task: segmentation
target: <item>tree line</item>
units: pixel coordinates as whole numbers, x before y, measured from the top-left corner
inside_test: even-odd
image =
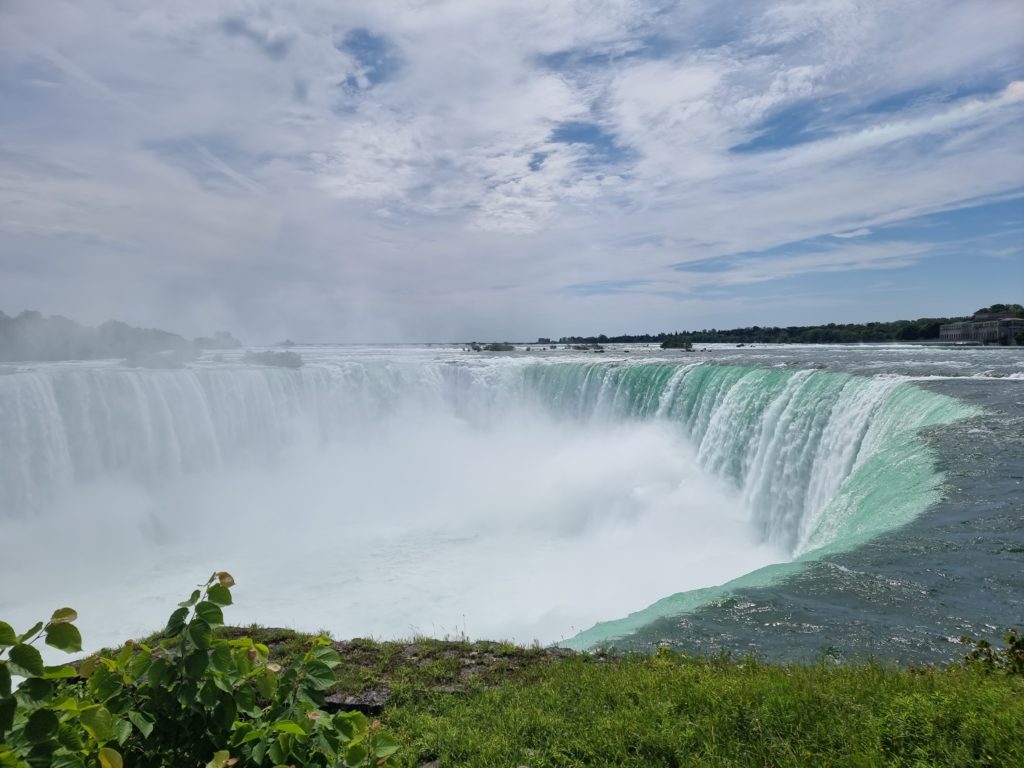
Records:
[[[157,329],[137,328],[116,320],[110,320],[96,327],[85,326],[62,316],[45,317],[37,311],[26,310],[15,316],[9,316],[0,310],[0,361],[44,361],[122,358],[133,360],[160,353],[170,352],[185,356],[195,354],[204,349],[231,349],[240,347],[241,343],[228,332],[219,331],[210,337],[200,337],[190,340],[177,334]]]
[[[840,324],[833,323],[809,326],[753,326],[730,329],[704,329],[697,331],[680,331],[651,334],[631,334],[616,336],[566,336],[559,339],[561,344],[616,343],[658,343],[664,348],[685,348],[686,344],[715,343],[850,343],[938,340],[940,326],[947,323],[966,321],[972,317],[937,317],[898,321]],[[1010,314],[1024,318],[1024,308],[1019,304],[996,304],[978,310],[977,314]]]

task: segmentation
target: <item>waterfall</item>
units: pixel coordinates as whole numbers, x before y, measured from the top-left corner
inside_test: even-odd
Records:
[[[41,509],[56,489],[109,476],[126,476],[151,486],[181,474],[218,471],[240,463],[270,461],[302,432],[312,430],[317,440],[329,441],[373,428],[374,419],[397,408],[448,409],[464,417],[478,418],[494,409],[511,409],[527,401],[546,409],[552,417],[584,420],[661,419],[679,426],[695,446],[703,468],[733,484],[740,492],[763,539],[797,555],[854,536],[858,537],[900,524],[920,510],[921,488],[931,480],[930,464],[916,435],[921,428],[961,418],[970,411],[962,403],[894,377],[864,377],[818,370],[794,370],[715,365],[557,363],[488,367],[441,364],[402,365],[348,362],[293,370],[210,365],[175,371],[134,370],[111,366],[59,366],[0,375],[0,502],[7,517]]]
[[[973,412],[967,405],[892,376],[866,377],[819,370],[793,370],[700,364],[676,366],[666,364],[617,366],[579,364],[535,366],[525,373],[532,386],[556,411],[568,411],[581,418],[661,418],[679,425],[698,449],[698,456],[705,469],[730,481],[739,489],[764,540],[779,545],[796,556],[840,542],[855,543],[866,536],[902,524],[927,507],[931,497],[927,492],[936,482],[927,450],[917,438],[920,429],[966,417]]]

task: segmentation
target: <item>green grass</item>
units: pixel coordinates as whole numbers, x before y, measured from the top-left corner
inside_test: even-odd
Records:
[[[379,719],[401,743],[406,766],[538,768],[693,766],[952,766],[1024,766],[1024,676],[985,672],[979,665],[896,670],[876,663],[837,665],[828,659],[817,665],[771,664],[751,659],[697,658],[666,651],[657,655],[577,654],[560,649],[524,648],[509,643],[418,640],[381,642],[361,639],[333,643],[343,658],[331,693],[344,697],[372,689],[387,689],[387,702]],[[299,654],[311,636],[294,631],[254,627],[221,629],[227,635],[245,634],[269,646],[274,659]]]
[[[664,657],[630,657],[600,664],[583,656],[462,696],[404,690],[387,710],[384,722],[404,743],[413,765],[435,759],[440,766],[529,766],[533,768],[587,766],[951,766],[1024,766],[1024,687],[1019,679],[958,668],[918,672],[886,670],[877,665],[849,668],[768,665],[749,661],[741,663]]]

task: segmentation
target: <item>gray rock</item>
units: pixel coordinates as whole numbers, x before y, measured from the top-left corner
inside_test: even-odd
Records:
[[[332,712],[341,711],[358,711],[369,716],[375,716],[380,715],[391,693],[387,686],[380,686],[368,689],[356,695],[338,694],[331,694],[325,697],[325,709]]]

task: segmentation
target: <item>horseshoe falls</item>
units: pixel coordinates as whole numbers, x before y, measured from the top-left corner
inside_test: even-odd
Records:
[[[461,635],[586,647],[609,644],[644,650],[667,644],[706,650],[728,648],[787,658],[812,657],[824,648],[913,660],[955,656],[954,636],[1020,620],[1022,425],[1024,364],[1013,350],[894,347],[714,348],[691,354],[611,347],[604,356],[569,350],[482,355],[451,347],[306,347],[299,370],[247,365],[231,354],[176,370],[141,370],[106,362],[15,364],[0,374],[0,583],[0,611],[22,622],[40,605],[72,604],[79,610],[85,635],[99,644],[154,630],[178,595],[213,569],[230,569],[240,583],[232,621],[326,629],[344,636]]]

